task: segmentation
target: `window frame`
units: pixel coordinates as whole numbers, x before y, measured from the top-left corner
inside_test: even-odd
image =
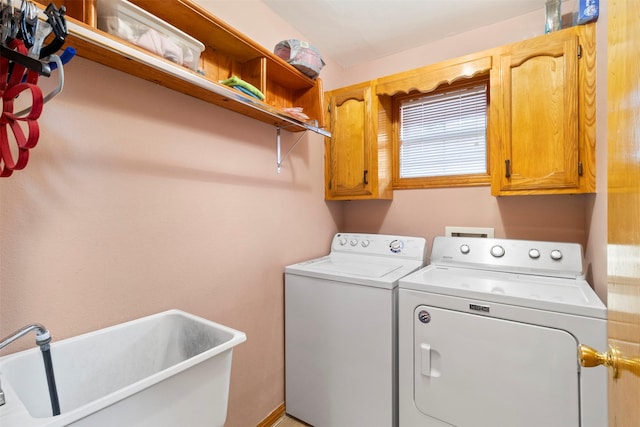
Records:
[[[490,161],[491,155],[489,133],[490,121],[490,82],[489,75],[487,74],[447,84],[443,84],[430,91],[413,91],[392,96],[392,106],[393,122],[391,139],[392,147],[392,189],[414,189],[431,188],[454,187],[491,186]],[[400,109],[401,101],[419,96],[426,96],[477,85],[480,83],[485,83],[487,97],[485,141],[486,141],[486,173],[465,174],[430,177],[422,177],[400,178]]]

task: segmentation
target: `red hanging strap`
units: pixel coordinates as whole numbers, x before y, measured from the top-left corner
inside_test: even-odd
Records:
[[[37,120],[40,116],[44,102],[41,90],[37,85],[38,74],[30,70],[26,70],[24,66],[15,62],[10,63],[9,58],[3,57],[0,60],[0,90],[3,108],[0,118],[0,177],[6,177],[11,175],[13,171],[22,169],[26,166],[29,155],[29,150],[37,144],[39,137],[39,128]],[[19,117],[14,114],[14,101],[21,94],[31,92],[31,109],[26,116]],[[28,51],[21,40],[14,40],[9,44],[9,48],[16,50],[20,53],[26,55]],[[28,135],[24,133],[23,126],[28,130]],[[9,138],[9,130],[11,130],[13,138]]]

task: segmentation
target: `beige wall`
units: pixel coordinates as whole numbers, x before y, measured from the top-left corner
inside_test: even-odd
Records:
[[[45,107],[40,123],[42,135],[26,169],[0,181],[0,337],[27,323],[39,322],[51,329],[54,341],[170,308],[179,308],[247,332],[248,340],[234,351],[228,426],[246,427],[256,424],[284,400],[283,321],[283,266],[326,253],[331,236],[336,231],[367,231],[432,237],[443,232],[446,225],[495,227],[497,236],[577,241],[596,252],[606,243],[602,218],[593,214],[601,204],[599,196],[554,196],[493,198],[488,187],[397,191],[392,202],[324,202],[323,197],[323,138],[307,133],[277,175],[275,165],[275,129],[212,105],[82,59],[76,59],[66,67],[67,83],[64,92]],[[328,59],[322,74],[326,90],[535,35],[543,19],[526,16],[518,20],[467,34],[346,71]],[[245,1],[240,9],[229,0],[201,1],[220,17],[270,49],[282,39],[300,36],[271,13],[260,1]],[[5,350],[11,352],[33,346],[28,338]],[[283,132],[285,149],[299,136]],[[601,295],[606,281],[595,281]],[[594,272],[602,270],[602,260],[592,266]]]

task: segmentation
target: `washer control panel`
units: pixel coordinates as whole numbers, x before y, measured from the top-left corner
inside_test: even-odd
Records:
[[[331,247],[332,253],[347,253],[369,255],[386,255],[418,260],[425,260],[427,242],[425,238],[405,236],[374,234],[346,233],[339,233],[334,236]]]
[[[582,274],[583,262],[581,245],[574,243],[487,238],[448,237],[439,236],[434,241],[431,256],[431,263],[441,265],[458,265],[462,267],[469,267],[495,270],[566,276],[573,276]]]

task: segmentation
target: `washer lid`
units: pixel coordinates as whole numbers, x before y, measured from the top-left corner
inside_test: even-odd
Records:
[[[396,287],[399,279],[423,266],[422,261],[408,260],[390,260],[382,257],[368,256],[360,256],[340,257],[328,255],[323,257],[285,267],[285,273],[350,283],[391,289]]]
[[[510,273],[430,265],[401,279],[399,283],[400,288],[454,296],[483,301],[491,301],[525,307],[606,319],[606,308],[584,278],[566,278],[548,277],[526,274]]]
[[[370,278],[380,278],[402,267],[401,264],[382,265],[369,262],[359,262],[355,261],[351,262],[342,262],[329,259],[317,263],[309,264],[309,270],[313,270],[340,275],[360,276]]]

